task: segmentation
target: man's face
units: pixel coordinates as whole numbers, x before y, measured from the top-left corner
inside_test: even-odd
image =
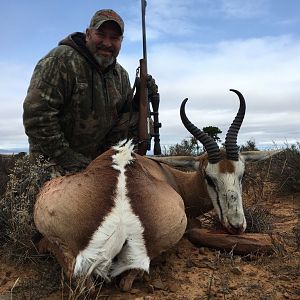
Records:
[[[94,56],[98,63],[99,63],[100,67],[104,69],[114,62],[114,61],[118,55],[120,50],[123,37],[120,32],[120,28],[115,22],[111,21],[107,21],[101,25],[99,29],[89,28],[86,31],[86,45],[89,50]]]

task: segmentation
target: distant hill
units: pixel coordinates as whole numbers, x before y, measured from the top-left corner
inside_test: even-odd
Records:
[[[0,154],[16,154],[21,152],[25,152],[28,153],[29,151],[29,149],[27,148],[20,148],[2,149],[0,147]],[[271,144],[260,145],[256,147],[260,150],[275,150],[283,148],[285,148],[285,146],[283,145],[276,145],[273,143],[269,143]],[[149,155],[153,155],[153,150],[151,150],[146,154]]]
[[[25,152],[28,153],[28,148],[14,148],[10,149],[0,149],[0,154],[16,154],[21,152]]]

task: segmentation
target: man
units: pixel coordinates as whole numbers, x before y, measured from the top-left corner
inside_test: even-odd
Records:
[[[111,9],[98,10],[91,20],[90,25],[85,34],[77,32],[70,35],[38,62],[33,74],[24,104],[23,120],[25,131],[29,138],[30,152],[42,155],[50,159],[67,173],[77,171],[87,166],[89,162],[121,139],[127,138],[136,138],[138,119],[137,115],[138,103],[133,97],[128,75],[126,71],[116,60],[122,44],[124,28],[124,23],[121,17]],[[157,87],[150,75],[148,83],[148,93],[153,94],[157,92]]]

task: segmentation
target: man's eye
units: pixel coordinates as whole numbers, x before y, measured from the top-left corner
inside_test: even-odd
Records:
[[[120,40],[120,36],[111,36],[111,39],[115,41],[119,41]]]
[[[96,34],[98,36],[104,38],[105,36],[105,34],[101,32],[97,31]]]
[[[205,178],[209,186],[214,187],[215,187],[215,185],[211,177],[207,175],[206,174]]]
[[[107,37],[108,38],[114,41],[116,41],[120,40],[121,37],[118,35],[108,35],[103,32],[99,31],[96,31],[96,35],[101,38],[103,38],[103,39]]]

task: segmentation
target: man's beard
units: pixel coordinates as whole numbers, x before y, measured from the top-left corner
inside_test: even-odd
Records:
[[[88,49],[91,53],[97,62],[101,69],[105,70],[107,67],[114,63],[118,54],[114,48],[115,47],[106,47],[102,44],[96,46],[95,44],[88,41],[87,40],[86,45]],[[107,51],[111,53],[111,56],[106,56],[96,53],[100,50],[102,50]]]
[[[100,55],[94,54],[94,57],[101,68],[105,69],[109,66],[114,62],[116,58],[114,56],[108,57],[107,57]]]

